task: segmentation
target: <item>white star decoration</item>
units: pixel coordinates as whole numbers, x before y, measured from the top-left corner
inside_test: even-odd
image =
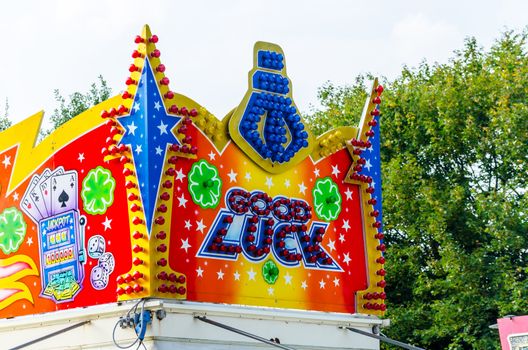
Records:
[[[274,294],[274,289],[271,287],[270,286],[267,290],[269,295],[270,295],[270,296]]]
[[[320,175],[320,170],[317,168],[315,168],[313,172],[315,177],[319,177]]]
[[[364,165],[364,169],[365,167],[369,172],[370,170],[370,169],[372,166],[370,162],[370,159],[367,159]]]
[[[287,188],[289,188],[291,184],[289,179],[286,179],[284,183],[284,186]]]
[[[111,229],[111,225],[112,219],[108,219],[108,217],[106,217],[104,222],[102,223],[104,227],[104,231],[108,230],[106,229]]]
[[[287,272],[285,276],[284,274],[285,284],[289,285],[287,284],[290,284],[291,286],[292,282],[292,276],[288,273]]]
[[[136,113],[140,108],[140,106],[139,102],[135,102],[133,108]]]
[[[249,280],[253,280],[255,281],[256,272],[252,269],[249,271],[247,271],[249,279]]]
[[[331,252],[336,249],[335,246],[335,241],[331,239],[330,239],[328,244],[327,245]]]
[[[167,130],[168,125],[164,124],[162,120],[159,125],[157,127],[160,131],[160,135],[166,134],[168,133]]]
[[[201,231],[199,232],[204,233],[204,230],[207,226],[203,224],[203,219],[199,220],[201,221],[196,221],[196,225],[197,225],[196,231]]]
[[[184,249],[187,254],[188,250],[191,246],[188,241],[188,238],[184,239],[186,240],[181,239],[182,244],[181,249]]]
[[[345,240],[345,236],[342,234],[340,234],[339,239],[339,240],[342,244]]]
[[[191,221],[189,220],[185,220],[185,228],[188,230],[190,230],[192,226]]]
[[[306,280],[304,281],[302,281],[301,286],[302,289],[306,290],[307,288],[307,284]]]
[[[196,268],[197,276],[198,277],[203,277],[203,274],[204,270],[199,266],[197,270]]]
[[[326,283],[322,278],[320,282],[319,280],[319,283],[320,289],[324,289],[326,284]]]
[[[334,165],[332,165],[332,175],[336,176],[337,177],[340,173],[341,172],[338,168],[338,167],[337,163],[334,167]]]
[[[233,274],[235,280],[238,280],[236,281],[240,280],[240,273],[238,271],[234,271],[236,272]]]
[[[156,101],[154,107],[158,112],[161,107],[160,103],[158,102],[160,101]]]
[[[265,185],[269,188],[267,189],[271,189],[272,186],[273,188],[273,182],[271,177],[266,177],[266,180]]]
[[[299,193],[305,194],[305,192],[307,188],[304,184],[304,182],[300,182],[302,183],[298,185],[299,189]]]
[[[230,180],[230,182],[235,182],[236,184],[237,180],[236,178],[238,174],[233,171],[233,170],[232,168],[228,174],[228,176]]]
[[[142,151],[142,146],[139,144],[137,144],[135,150],[136,154],[138,154],[139,155]]]
[[[130,134],[135,136],[135,131],[137,128],[137,127],[134,122],[133,122],[128,125],[128,131]]]
[[[28,246],[31,246],[33,243],[32,237],[28,237],[26,242]]]
[[[352,196],[353,192],[349,189],[351,188],[347,188],[347,190],[345,191],[346,199],[348,200],[352,200],[353,198]]]
[[[208,155],[211,161],[214,160],[215,160],[216,155],[212,150]]]
[[[163,151],[158,145],[155,149],[156,155],[162,155]]]
[[[340,281],[336,276],[333,281],[333,282],[336,288],[338,285],[339,287]]]
[[[183,182],[183,179],[187,176],[183,173],[183,169],[181,167],[180,170],[176,170],[176,176],[175,180],[179,180],[179,181]]]
[[[348,266],[351,259],[349,256],[349,253],[345,253],[344,255],[343,262],[347,264]]]
[[[9,156],[4,156],[4,159],[2,163],[4,166],[6,168],[11,165],[10,159],[12,158]]]
[[[343,225],[342,227],[347,233],[348,231],[351,227],[350,228],[349,220],[343,220]]]
[[[246,172],[245,177],[245,179],[249,182],[251,179],[251,174],[248,172]]]
[[[217,273],[218,278],[217,276],[217,278],[218,280],[222,279],[223,281],[224,273],[222,270],[219,270]]]
[[[15,201],[18,201],[19,200],[19,196],[18,192],[15,192],[12,197],[13,197],[14,202]]]
[[[79,153],[78,159],[81,164],[85,158],[84,153]]]
[[[182,207],[182,205],[185,209],[186,208],[186,204],[188,201],[189,200],[185,199],[183,191],[181,195],[181,196],[177,198],[179,202],[178,207]]]

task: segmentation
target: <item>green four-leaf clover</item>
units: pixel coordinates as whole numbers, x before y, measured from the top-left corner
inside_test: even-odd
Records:
[[[188,188],[194,203],[199,205],[203,208],[214,208],[219,204],[222,184],[217,168],[213,165],[202,159],[195,163],[193,165],[188,175]]]
[[[24,221],[23,215],[15,206],[4,210],[0,215],[0,249],[6,254],[14,253],[18,250],[26,234],[26,224]]]
[[[331,221],[336,220],[341,211],[342,198],[339,191],[337,184],[333,182],[330,176],[319,180],[318,178],[312,191],[314,202],[315,211],[319,218],[321,218],[327,221]]]
[[[81,195],[84,205],[84,210],[88,213],[93,215],[106,213],[107,209],[114,203],[114,192],[116,185],[115,180],[109,170],[99,166],[97,168],[90,170],[83,181]]]
[[[262,268],[262,274],[265,281],[269,284],[274,284],[278,278],[279,274],[279,269],[275,263],[271,260],[267,260],[264,264]]]

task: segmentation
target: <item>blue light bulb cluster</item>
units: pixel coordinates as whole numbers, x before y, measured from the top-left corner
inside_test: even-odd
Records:
[[[309,146],[309,135],[292,100],[288,95],[290,91],[290,81],[282,70],[284,66],[284,58],[281,53],[261,50],[258,53],[258,65],[254,71],[250,83],[250,94],[239,122],[238,129],[240,135],[248,145],[264,159],[279,164],[289,162],[301,149]]]
[[[270,159],[275,162],[281,163],[288,162],[302,147],[308,147],[308,135],[299,115],[290,98],[274,94],[262,92],[253,92],[240,123],[240,132],[242,136],[260,155],[263,159]],[[259,131],[258,123],[261,121],[262,117],[265,117],[263,129]]]
[[[262,71],[257,71],[253,77],[253,84],[254,88],[271,92],[282,94],[287,94],[289,91],[289,79],[278,74],[264,72]]]
[[[282,54],[270,51],[264,51],[262,50],[258,52],[258,67],[275,70],[282,70],[284,67],[284,58]]]

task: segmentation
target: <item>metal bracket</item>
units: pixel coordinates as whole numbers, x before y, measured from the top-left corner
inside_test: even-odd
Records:
[[[357,329],[346,326],[341,326],[338,328],[345,329],[366,336],[394,345],[398,346],[405,349],[412,350],[425,350],[425,349],[417,347],[401,342],[392,339],[384,336],[367,332]]]
[[[295,349],[282,345],[279,343],[264,338],[244,331],[224,324],[209,319],[205,316],[201,316],[195,315],[194,318],[201,321],[238,334],[267,344],[274,347],[280,348],[286,350],[295,350]]]

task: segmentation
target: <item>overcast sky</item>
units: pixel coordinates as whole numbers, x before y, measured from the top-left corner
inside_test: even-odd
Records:
[[[266,0],[252,1],[150,1],[120,0],[106,1],[49,0],[45,1],[3,1],[0,5],[0,29],[5,37],[0,62],[4,70],[0,84],[0,107],[3,113],[4,98],[9,98],[11,120],[19,121],[42,109],[50,116],[54,107],[53,90],[58,88],[65,96],[77,91],[85,92],[101,73],[116,94],[124,89],[132,52],[135,48],[133,40],[144,24],[149,24],[153,32],[159,36],[158,48],[173,90],[193,98],[220,118],[239,103],[247,88],[247,72],[251,69],[253,43],[259,40],[275,42],[284,48],[287,63],[288,75],[292,79],[294,99],[301,110],[306,111],[317,102],[317,90],[326,80],[341,84],[352,83],[357,74],[365,72],[394,79],[403,65],[416,66],[423,58],[431,62],[446,62],[454,50],[462,48],[465,37],[475,36],[481,45],[488,48],[504,29],[521,29],[528,25],[528,0],[478,1],[449,0],[437,1],[344,1],[331,0],[309,1]]]

